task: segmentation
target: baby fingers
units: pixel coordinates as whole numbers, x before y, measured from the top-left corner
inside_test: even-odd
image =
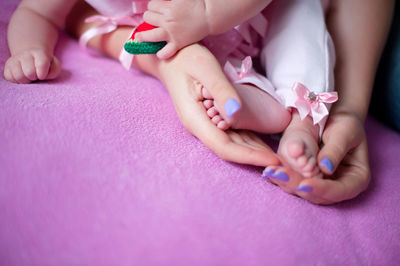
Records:
[[[27,82],[37,80],[37,76],[36,72],[34,59],[32,55],[30,54],[26,55],[25,55],[19,59],[19,62],[24,76],[30,81]]]
[[[54,57],[46,55],[43,51],[37,50],[33,50],[29,51],[26,51],[18,55],[12,57],[7,60],[5,67],[4,73],[4,77],[8,80],[12,82],[19,83],[30,83],[31,81],[49,79],[55,78],[60,73],[61,67],[60,62]]]
[[[50,67],[46,78],[44,79],[54,79],[60,74],[61,70],[61,62],[55,57],[54,56],[50,63]]]
[[[150,11],[146,11],[143,15],[143,17],[144,21],[151,25],[158,27],[162,26],[163,25],[165,21],[165,17],[162,14]]]
[[[160,0],[153,0],[148,3],[147,8],[150,11],[157,13],[162,14],[171,7],[171,3],[170,1]]]
[[[136,39],[141,42],[152,42],[167,41],[168,39],[168,35],[167,31],[163,28],[155,28],[155,29],[144,31],[139,32],[135,34],[135,39]]]
[[[13,60],[9,62],[7,62],[6,67],[11,75],[11,79],[8,80],[11,81],[18,83],[22,83],[25,84],[30,82],[30,80],[26,77],[22,68],[21,63],[19,60]]]
[[[164,48],[157,52],[157,57],[160,59],[167,59],[171,57],[179,50],[177,46],[173,42],[169,42]]]
[[[33,53],[34,61],[34,63],[36,71],[37,79],[42,80],[46,79],[49,73],[49,71],[52,59],[48,56],[41,52],[35,52],[37,53]]]
[[[5,67],[4,70],[4,78],[9,81],[15,83],[16,83],[16,81],[13,76],[9,67]]]

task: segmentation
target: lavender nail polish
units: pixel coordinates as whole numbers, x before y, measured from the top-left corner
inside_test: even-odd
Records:
[[[226,114],[230,117],[234,115],[240,108],[240,105],[236,99],[232,98],[229,98],[225,103],[225,110]]]
[[[263,171],[262,177],[267,178],[269,178],[270,177],[272,173],[274,173],[275,170],[271,168],[272,169],[266,170]]]
[[[289,181],[289,177],[286,173],[282,172],[277,172],[279,173],[275,173],[270,176],[273,178],[275,178],[285,182]]]
[[[313,188],[309,186],[303,185],[305,186],[301,186],[296,189],[297,191],[306,192],[312,192]]]
[[[333,165],[332,161],[328,158],[323,158],[320,163],[321,166],[325,168],[331,173],[332,173],[334,168]]]

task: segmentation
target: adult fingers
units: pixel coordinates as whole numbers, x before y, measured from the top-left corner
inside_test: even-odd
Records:
[[[331,123],[328,122],[323,134],[322,137],[324,145],[319,152],[318,157],[319,165],[321,169],[325,174],[329,175],[333,174],[335,170],[342,160],[345,157],[349,150],[353,148],[360,143],[365,136],[363,132],[360,128],[362,128],[362,125],[358,125],[359,121],[353,121],[338,119],[338,122],[334,121]],[[342,123],[339,122],[342,120]]]
[[[205,109],[202,116],[197,118],[197,122],[193,126],[191,132],[196,136],[209,148],[221,158],[225,160],[243,164],[249,164],[258,166],[273,165],[281,164],[277,155],[267,146],[256,145],[250,140],[236,132],[228,130],[229,131],[222,131],[215,126],[205,114]]]
[[[336,179],[307,179],[301,182],[297,190],[299,196],[317,204],[331,204],[354,198],[366,189],[370,181],[370,171],[368,165],[368,159],[367,144],[364,140],[358,147],[347,156],[345,158],[335,173]]]
[[[264,177],[268,178],[268,181],[282,188],[286,192],[292,194],[296,194],[296,189],[299,185],[304,179],[302,175],[292,169],[285,161],[281,156],[280,159],[280,165],[273,165],[266,168],[263,173]]]
[[[197,63],[195,64],[188,64],[187,68],[190,74],[197,80],[199,80],[212,96],[214,99],[219,112],[228,123],[233,119],[235,114],[241,109],[241,101],[236,91],[231,83],[225,75],[220,65],[214,56],[208,52],[208,54],[202,53],[194,57],[192,61]]]
[[[224,132],[229,136],[230,140],[226,143],[221,142],[216,144],[216,150],[218,155],[222,158],[226,160],[231,161],[238,163],[260,166],[270,165],[274,164],[275,165],[280,163],[279,158],[273,151],[269,146],[263,146],[255,143],[248,139],[247,137],[233,131]],[[235,136],[233,135],[238,134]]]
[[[175,104],[179,105],[179,109],[186,110],[183,112],[178,112],[185,127],[194,135],[202,141],[205,145],[222,159],[238,163],[255,165],[260,166],[280,164],[279,159],[275,153],[270,149],[268,145],[261,145],[249,134],[242,132],[236,133],[233,131],[222,131],[213,124],[207,115],[201,101],[197,101],[191,96],[186,94],[186,91],[181,91],[178,98],[185,99]]]
[[[259,148],[260,149],[266,149],[264,148],[271,150],[271,148],[260,138],[257,135],[250,131],[244,130],[237,130],[232,132],[236,132],[236,134],[240,135],[243,140],[250,145],[250,146]],[[229,133],[228,134],[229,136]]]

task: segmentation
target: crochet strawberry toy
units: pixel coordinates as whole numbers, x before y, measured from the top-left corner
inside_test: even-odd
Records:
[[[145,22],[144,22],[135,28],[133,33],[129,40],[125,43],[124,48],[128,53],[135,54],[154,54],[165,46],[167,42],[166,41],[154,42],[139,42],[139,41],[135,39],[135,33],[150,30],[155,28],[157,28]]]

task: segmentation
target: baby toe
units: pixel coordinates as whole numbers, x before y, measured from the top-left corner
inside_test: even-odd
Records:
[[[307,172],[311,172],[315,169],[316,165],[316,158],[313,156],[311,156],[308,160],[308,162],[304,165],[303,170],[303,171]]]
[[[217,127],[222,130],[227,130],[229,128],[229,124],[225,121],[223,120],[221,121],[217,124]]]
[[[213,99],[212,95],[210,94],[206,88],[202,87],[202,96],[206,99]]]
[[[297,158],[303,155],[304,155],[304,151],[305,147],[303,142],[295,140],[293,140],[287,143],[287,153],[290,157],[295,158]]]
[[[309,158],[305,155],[298,157],[296,161],[296,163],[297,167],[302,168],[306,167],[307,164],[309,160]]]
[[[211,119],[213,123],[217,125],[219,122],[223,121],[222,117],[219,115],[215,115],[215,116],[211,118],[213,119]]]
[[[218,110],[214,107],[212,107],[207,110],[207,115],[211,118],[219,114]]]
[[[214,106],[213,100],[206,99],[208,100],[204,100],[203,103],[204,107],[207,109],[208,109]]]

